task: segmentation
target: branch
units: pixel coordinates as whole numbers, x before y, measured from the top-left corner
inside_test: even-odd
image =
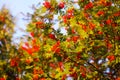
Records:
[[[103,72],[95,66],[92,64],[88,62],[87,61],[88,64],[95,68],[96,71],[103,75],[104,78]]]

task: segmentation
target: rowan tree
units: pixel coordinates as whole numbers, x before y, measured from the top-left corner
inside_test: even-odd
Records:
[[[42,7],[36,9],[35,13],[31,16],[31,21],[28,25],[27,31],[30,32],[30,37],[26,43],[20,47],[23,49],[23,52],[26,63],[24,63],[29,71],[26,71],[25,77],[33,78],[34,80],[43,78],[46,79],[53,79],[51,80],[57,79],[64,80],[68,78],[66,77],[71,77],[75,80],[90,79],[119,79],[119,75],[120,69],[119,71],[120,65],[119,60],[120,44],[119,39],[120,41],[120,30],[119,23],[120,25],[119,18],[120,14],[119,5],[120,1],[108,0],[95,0],[91,1],[87,0],[80,0],[76,1],[68,0],[59,1],[55,0],[49,0],[44,2]]]
[[[12,39],[14,31],[14,27],[15,23],[14,22],[14,18],[10,13],[10,12],[7,8],[3,7],[0,11],[0,80],[9,80],[13,79],[15,80],[16,76],[15,78],[16,73],[14,68],[10,67],[13,65],[17,65],[16,66],[18,65],[17,61],[14,60],[14,62],[11,62],[13,58],[16,58],[14,57],[18,54],[16,46],[14,45]]]

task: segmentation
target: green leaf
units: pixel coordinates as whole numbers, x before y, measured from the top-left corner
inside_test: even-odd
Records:
[[[26,66],[25,69],[30,69],[34,67],[33,65],[31,66]]]

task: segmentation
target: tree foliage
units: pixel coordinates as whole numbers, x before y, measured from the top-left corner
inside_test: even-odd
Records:
[[[1,76],[0,80],[5,80],[6,76],[7,78],[7,80],[14,79],[15,77],[14,75],[17,73],[14,73],[14,69],[10,66],[11,62],[10,62],[12,58],[16,55],[17,55],[17,51],[18,52],[16,48],[12,43],[12,39],[14,31],[14,20],[8,9],[7,9],[4,7],[3,7],[0,12],[0,78]]]
[[[27,26],[27,32],[30,32],[27,42],[21,42],[20,45],[19,49],[16,51],[17,55],[10,56],[8,63],[9,68],[7,67],[8,71],[12,69],[14,74],[13,74],[16,78],[16,80],[66,80],[71,77],[74,80],[119,80],[120,78],[120,23],[119,19],[120,15],[120,1],[118,0],[80,0],[76,1],[70,0],[48,0],[43,2],[43,5],[38,8],[36,8],[34,14],[31,15],[31,20],[29,24]],[[6,74],[6,80],[9,76],[10,75]],[[11,79],[13,79],[12,76]]]

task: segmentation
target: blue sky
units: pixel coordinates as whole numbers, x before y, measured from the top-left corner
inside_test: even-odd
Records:
[[[29,11],[29,13],[33,13],[33,10],[31,8],[34,3],[35,6],[39,5],[37,4],[44,1],[42,0],[0,0],[0,10],[4,4],[6,7],[7,8],[9,9],[12,15],[16,18],[15,23],[16,21],[16,25],[17,27],[15,29],[16,33],[15,36],[16,38],[19,37],[25,33],[23,32],[19,29],[19,28],[23,29],[24,31],[26,27],[25,27],[27,23],[26,21],[22,21],[24,20],[22,19],[26,17],[22,15],[21,12],[25,14],[27,14]]]

